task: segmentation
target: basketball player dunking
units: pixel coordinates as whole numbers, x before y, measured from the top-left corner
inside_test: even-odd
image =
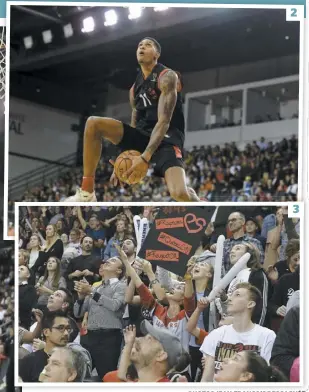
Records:
[[[73,197],[68,197],[67,201],[91,202],[96,201],[95,190],[95,172],[101,157],[101,143],[103,138],[120,147],[121,151],[132,150],[138,150],[142,155],[137,157],[132,157],[133,163],[131,167],[125,174],[128,179],[134,171],[146,173],[150,163],[154,166],[154,174],[165,178],[168,189],[172,198],[177,201],[199,201],[198,197],[192,188],[186,187],[186,178],[183,166],[184,120],[180,90],[180,82],[176,73],[158,62],[161,52],[160,44],[154,39],[147,37],[140,42],[137,49],[137,61],[141,67],[136,80],[130,91],[130,101],[132,108],[131,125],[125,124],[117,120],[109,118],[91,117],[87,120],[85,129],[83,157],[84,161],[82,186]],[[110,181],[116,186],[118,181],[114,171]]]

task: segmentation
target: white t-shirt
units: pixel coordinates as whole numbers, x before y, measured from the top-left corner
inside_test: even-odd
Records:
[[[232,325],[228,325],[222,326],[214,330],[205,338],[200,350],[205,355],[213,356],[215,360],[215,373],[221,368],[221,364],[225,359],[233,357],[237,352],[246,351],[255,351],[260,355],[268,362],[270,361],[272,348],[276,337],[274,331],[256,324],[250,331],[241,333],[237,332]]]

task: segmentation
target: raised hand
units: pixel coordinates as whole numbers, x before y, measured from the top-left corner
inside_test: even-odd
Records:
[[[128,346],[129,345],[133,346],[136,336],[136,329],[135,325],[130,325],[124,329],[123,332],[125,344],[126,345]]]
[[[198,299],[197,306],[200,311],[204,311],[209,305],[209,301],[208,301],[207,297],[202,297],[199,301]]]
[[[43,312],[41,310],[37,309],[33,309],[33,313],[35,316],[36,321],[39,323],[43,322],[42,321],[43,316]]]

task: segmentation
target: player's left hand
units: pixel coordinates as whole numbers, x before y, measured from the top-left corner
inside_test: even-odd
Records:
[[[115,170],[113,170],[113,172],[110,178],[110,183],[114,186],[116,187],[119,181],[119,185],[123,188],[124,187],[124,183],[120,181],[116,174]],[[113,160],[109,160],[109,163],[114,167],[115,162]]]
[[[130,181],[135,184],[136,180],[136,175],[140,176],[139,181],[140,181],[146,176],[149,166],[140,156],[136,157],[132,157],[132,161],[133,161],[131,168],[124,173],[123,174],[123,178]]]

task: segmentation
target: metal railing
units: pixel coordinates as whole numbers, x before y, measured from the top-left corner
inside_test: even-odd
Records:
[[[12,152],[10,152],[10,155],[20,157],[26,159],[36,160],[39,162],[43,162],[47,164],[18,176],[10,180],[8,186],[9,192],[9,200],[17,200],[21,197],[25,190],[42,184],[47,180],[51,180],[58,177],[62,173],[67,170],[76,167],[76,162],[77,154],[73,153],[56,161],[38,158]]]

